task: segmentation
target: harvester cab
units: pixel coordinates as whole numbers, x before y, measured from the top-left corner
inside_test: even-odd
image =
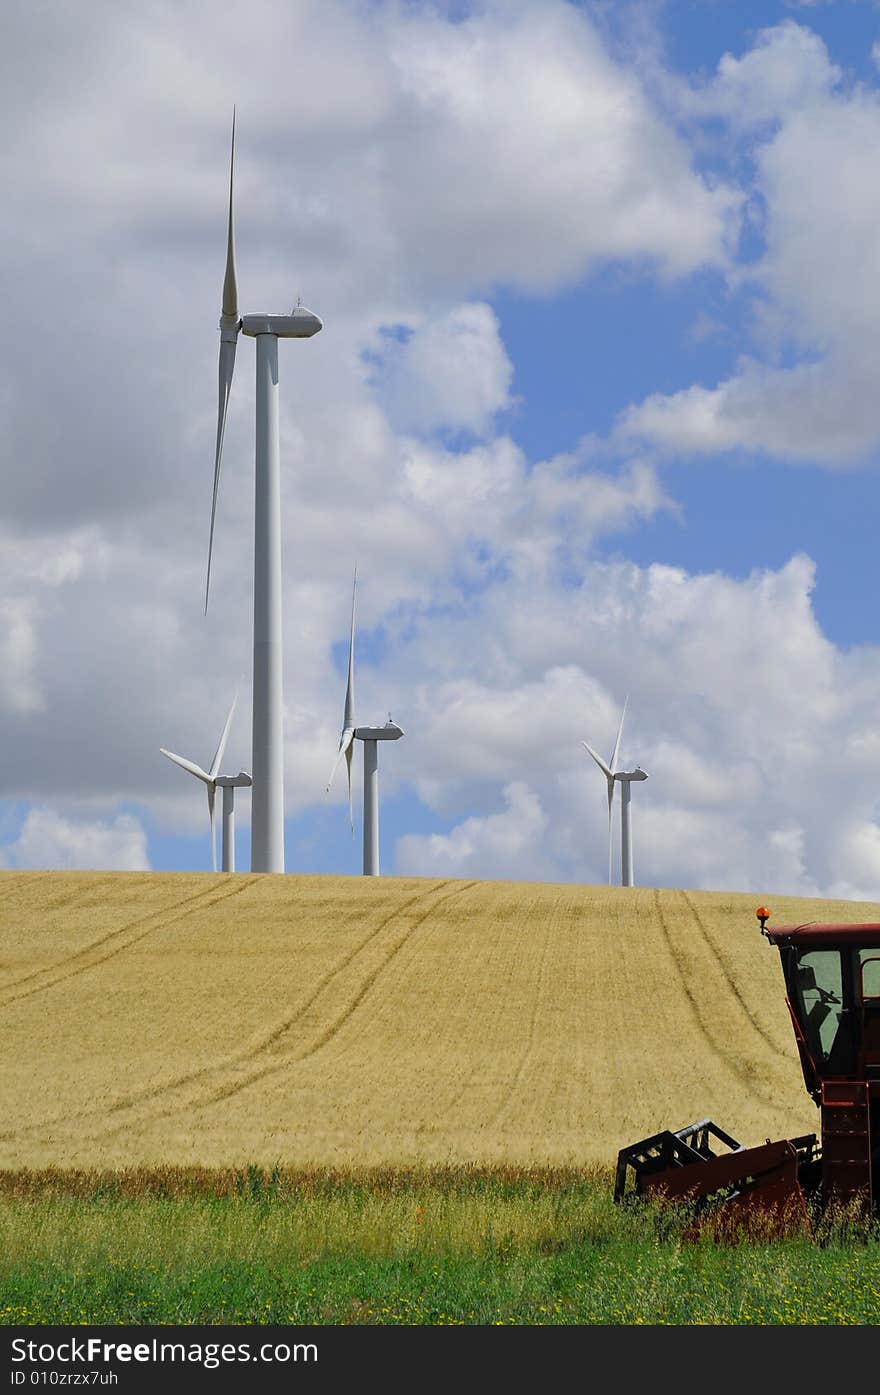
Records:
[[[775,1215],[781,1229],[808,1221],[808,1201],[821,1211],[831,1203],[866,1211],[880,1211],[880,924],[814,924],[766,928],[771,912],[761,906],[756,913],[763,934],[780,952],[786,997],[807,1090],[819,1109],[821,1141],[813,1134],[746,1148],[708,1119],[680,1130],[662,1132],[619,1151],[614,1200],[620,1202],[630,1195],[654,1195],[691,1202],[697,1212],[724,1205],[724,1213],[744,1220],[748,1211]]]

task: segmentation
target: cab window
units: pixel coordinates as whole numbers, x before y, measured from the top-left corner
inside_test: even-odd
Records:
[[[858,971],[857,982],[863,999],[868,1000],[875,999],[880,1000],[880,947],[858,949]]]
[[[817,1065],[826,1064],[831,1056],[840,1031],[842,1008],[842,969],[840,952],[835,950],[808,950],[799,954],[795,971],[795,990],[798,1013],[810,1053]]]

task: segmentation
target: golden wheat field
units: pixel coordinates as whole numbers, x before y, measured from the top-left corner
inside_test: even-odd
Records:
[[[804,1091],[785,1003],[778,953],[759,936],[752,895],[541,884],[331,876],[0,872],[0,1167],[161,1164],[351,1166],[451,1162],[580,1164],[612,1161],[618,1148],[655,1130],[710,1116],[747,1144],[816,1128],[816,1111]],[[773,922],[879,919],[878,905],[772,897]]]

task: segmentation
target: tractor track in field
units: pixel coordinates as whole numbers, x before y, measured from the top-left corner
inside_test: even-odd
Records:
[[[43,914],[71,909],[87,898],[92,898],[98,888],[112,884],[113,878],[105,876],[74,892],[43,901],[41,907]],[[64,963],[70,956],[66,956],[43,969],[37,969],[10,979],[0,986],[0,994],[53,969]],[[33,873],[20,873],[13,885],[0,890],[0,903],[13,896]]]
[[[451,1093],[442,1104],[438,1102],[435,1112],[434,1122],[435,1126],[451,1118],[457,1119],[461,1102],[472,1094],[479,1068],[472,1059],[467,1067],[459,1073]],[[494,986],[498,981],[499,971],[497,963],[501,942],[498,930],[493,927],[493,935],[484,942],[485,962],[487,969],[487,976]],[[485,1022],[482,1030],[486,1030]]]
[[[43,969],[35,971],[0,988],[0,1007],[6,1007],[41,992],[46,991],[105,963],[110,959],[130,948],[158,930],[162,930],[186,918],[197,905],[208,909],[221,902],[243,893],[254,882],[252,877],[247,883],[229,889],[212,886],[168,907],[142,915],[66,957]],[[36,978],[44,979],[21,992],[12,991]],[[106,947],[113,945],[104,953],[95,953]]]
[[[700,1008],[699,1002],[690,985],[686,968],[680,949],[675,945],[667,917],[662,907],[660,891],[654,888],[652,893],[657,916],[669,955],[679,980],[681,988],[699,1032],[709,1050],[746,1088],[751,1095],[767,1104],[775,1105],[777,1101],[775,1094],[759,1086],[754,1077],[737,1056],[717,1041]]]
[[[119,874],[112,874],[91,880],[76,889],[41,900],[41,909],[43,914],[69,909],[95,896],[96,892],[100,889],[114,884]],[[6,893],[0,896],[4,900],[6,895],[12,895],[18,890],[27,877],[28,873],[21,873],[14,886]]]
[[[547,929],[537,971],[535,992],[530,1015],[526,1042],[517,1065],[514,1076],[492,1116],[488,1127],[494,1129],[499,1125],[516,1095],[534,1051],[537,1023],[543,995],[547,958],[550,945],[551,931]]]
[[[722,974],[732,994],[753,1030],[759,1037],[776,1055],[785,1056],[778,1043],[774,1041],[747,1005],[737,985],[732,972],[724,957],[710,935],[704,921],[690,895],[687,891],[681,891],[681,895],[689,909],[704,941],[715,959]]]
[[[429,892],[420,892],[410,898],[389,915],[357,946],[348,953],[340,963],[327,972],[304,1004],[296,1012],[289,1015],[264,1039],[253,1049],[248,1052],[248,1060],[268,1050],[293,1027],[298,1019],[311,1008],[325,990],[383,930],[403,913],[429,896],[434,896],[448,886],[451,879],[439,881]],[[412,925],[401,941],[380,966],[384,967],[402,946],[413,929],[429,916],[434,907],[449,897],[442,897],[432,903],[426,914]],[[378,974],[378,968],[362,989],[357,1002]],[[355,1002],[350,1011],[354,1011]]]
[[[396,958],[415,932],[429,919],[439,906],[473,888],[477,883],[472,881],[458,885],[444,896],[437,897],[427,909],[407,927],[390,947],[382,960],[365,978],[355,996],[345,1008],[306,1049],[278,1061],[265,1064],[253,1070],[241,1080],[230,1082],[217,1089],[196,1107],[203,1108],[227,1099],[263,1079],[309,1060],[325,1048],[353,1018],[379,978]],[[448,879],[432,889],[432,895],[449,885]],[[313,993],[309,1006],[315,1002],[324,986]],[[386,920],[386,926],[400,915],[400,909]]]
[[[42,1135],[46,1129],[76,1121],[79,1136],[97,1140],[110,1137],[133,1127],[172,1117],[184,1111],[204,1108],[237,1092],[264,1076],[286,1069],[318,1051],[337,1033],[358,1007],[383,968],[394,958],[411,934],[447,897],[435,897],[450,883],[448,878],[426,891],[419,891],[386,915],[324,974],[305,1002],[253,1042],[217,1061],[134,1092],[99,1110],[82,1111],[41,1121],[13,1135],[0,1132],[0,1138]],[[252,1069],[240,1080],[211,1085],[211,1078],[234,1070],[244,1071],[271,1050],[345,970],[363,954],[392,922],[428,897],[435,898],[422,916],[411,924],[374,971],[368,975],[356,996],[342,1015],[305,1051]],[[81,1125],[89,1118],[93,1121],[100,1116],[108,1121],[108,1126],[83,1134]],[[161,1108],[133,1117],[117,1118],[149,1103],[158,1103]],[[195,1089],[178,1101],[170,1101],[168,1096],[184,1090],[189,1086]],[[476,884],[472,882],[456,888],[452,896]],[[208,1093],[198,1088],[208,1085]]]

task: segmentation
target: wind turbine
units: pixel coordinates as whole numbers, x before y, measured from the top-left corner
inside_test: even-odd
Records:
[[[213,541],[225,425],[239,331],[256,340],[255,519],[254,572],[254,630],[252,744],[253,773],[251,870],[284,873],[282,629],[281,610],[282,596],[278,346],[279,338],[309,338],[322,329],[322,320],[298,303],[288,316],[262,313],[239,316],[234,250],[233,193],[235,115],[233,111],[226,264],[220,325],[219,394],[212,507],[204,608],[207,614]]]
[[[388,721],[382,727],[359,727],[355,729],[354,737],[364,743],[363,840],[363,875],[380,876],[379,855],[378,747],[378,741],[397,740],[405,733],[391,718],[389,713]]]
[[[206,784],[211,832],[213,871],[217,872],[217,861],[214,810],[216,788],[221,787],[223,791],[222,822],[222,871],[229,872],[235,871],[234,842],[234,791],[236,787],[248,786],[252,784],[251,776],[242,770],[235,776],[220,776],[218,772],[221,764],[237,700],[237,693],[232,704],[216,751],[208,772],[196,764],[164,748],[160,748],[161,753]]]
[[[612,879],[612,820],[614,785],[618,782],[621,786],[621,886],[632,886],[634,882],[631,823],[631,785],[633,781],[643,781],[649,777],[638,765],[631,771],[618,770],[616,766],[628,700],[628,696],[625,701],[612,754],[607,764],[585,741],[581,743],[600,768],[605,776],[607,784],[609,832],[608,867],[608,881],[610,886]]]
[[[336,758],[327,787],[328,793],[338,764],[344,755],[347,763],[350,824],[354,833],[351,787],[351,765],[354,740],[363,741],[364,749],[363,836],[363,875],[380,876],[379,857],[378,745],[379,741],[396,740],[404,735],[403,730],[389,718],[382,727],[356,727],[354,720],[354,647],[356,571],[355,567],[352,600],[348,672],[342,729]]]

